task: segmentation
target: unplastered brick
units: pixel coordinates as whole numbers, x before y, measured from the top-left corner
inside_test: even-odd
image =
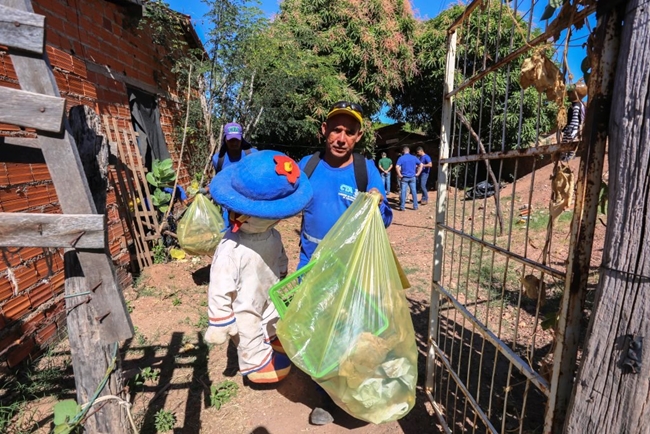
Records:
[[[4,201],[0,203],[0,208],[1,206],[3,212],[17,212],[24,211],[28,209],[28,201],[26,197],[20,197],[10,201]]]
[[[29,337],[23,342],[19,345],[11,350],[8,354],[7,361],[9,367],[14,367],[27,358],[35,346],[35,341],[33,337]]]
[[[57,330],[57,326],[56,322],[51,322],[43,327],[37,332],[36,337],[36,342],[41,345],[43,345],[50,341],[52,337],[53,337]]]
[[[14,289],[9,279],[5,276],[0,277],[0,303],[11,298],[14,294]]]
[[[43,283],[30,290],[28,295],[33,308],[36,308],[53,298],[53,294],[50,283]]]
[[[42,163],[31,163],[31,171],[35,182],[51,180],[51,176],[48,169],[46,164]]]
[[[28,296],[24,295],[20,295],[6,302],[2,307],[2,311],[5,317],[9,321],[13,321],[19,319],[30,310],[31,306],[30,301]]]

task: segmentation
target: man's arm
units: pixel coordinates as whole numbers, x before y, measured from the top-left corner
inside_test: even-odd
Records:
[[[420,163],[418,163],[416,167],[416,177],[420,175],[423,168],[423,165]]]
[[[390,172],[392,170],[393,166],[392,163],[386,171],[386,173]]]
[[[401,170],[401,166],[399,164],[395,166],[396,171],[398,178],[402,178]]]

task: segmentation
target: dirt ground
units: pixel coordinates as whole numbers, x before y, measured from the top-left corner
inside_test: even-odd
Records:
[[[402,420],[377,426],[356,420],[341,410],[334,414],[335,423],[320,427],[310,425],[308,421],[310,410],[321,401],[311,378],[294,367],[288,378],[277,386],[255,390],[244,383],[236,371],[236,353],[225,344],[208,349],[201,339],[206,319],[206,297],[210,258],[199,258],[154,266],[148,269],[134,287],[127,290],[126,297],[133,309],[132,318],[137,328],[136,336],[124,350],[126,377],[131,376],[148,366],[161,372],[156,384],[145,383],[144,393],[135,396],[134,415],[144,421],[143,432],[153,432],[153,416],[161,407],[171,411],[176,415],[175,431],[181,433],[215,432],[222,433],[287,433],[318,432],[323,434],[349,432],[362,433],[404,433],[437,432],[436,419],[422,389],[425,343],[427,333],[429,286],[432,258],[434,205],[420,206],[418,211],[395,212],[394,222],[388,231],[391,242],[412,285],[408,293],[420,351],[420,377],[416,407]],[[296,217],[278,224],[290,261],[290,269],[295,269],[298,259],[298,235],[300,220]],[[223,380],[232,380],[239,385],[238,395],[219,410],[209,407],[209,385],[219,385]],[[168,384],[173,384],[149,404],[150,399]]]
[[[125,380],[130,384],[134,418],[143,433],[155,433],[155,415],[162,408],[175,416],[174,433],[260,434],[264,433],[283,434],[314,432],[325,434],[344,433],[430,433],[441,432],[437,419],[423,389],[428,328],[435,217],[435,192],[431,192],[429,205],[421,206],[416,212],[409,203],[405,212],[395,211],[393,223],[388,229],[389,239],[412,286],[407,292],[419,350],[419,372],[416,405],[407,416],[396,422],[374,425],[358,421],[341,410],[334,413],[335,423],[321,427],[310,425],[308,419],[311,409],[321,401],[310,378],[294,367],[289,377],[277,386],[253,389],[237,372],[236,351],[227,345],[209,347],[201,337],[207,326],[207,287],[211,257],[197,257],[156,265],[147,269],[132,287],[124,291],[136,330],[135,337],[121,347]],[[300,219],[295,217],[278,224],[290,262],[290,270],[295,269],[298,259],[298,238]],[[16,421],[15,426],[42,427],[36,432],[46,432],[51,416],[52,398],[46,398],[32,404],[28,421]],[[550,183],[551,165],[537,171],[533,189],[532,208],[546,209],[551,193]],[[238,384],[237,395],[217,409],[210,405],[210,387],[219,385],[228,380]],[[517,193],[529,190],[531,175],[518,180]],[[597,224],[596,245],[601,247],[605,228]],[[65,358],[67,349],[65,341],[53,352]],[[68,361],[63,368],[70,386],[71,367]],[[399,197],[391,193],[389,200],[396,209]],[[596,246],[593,262],[599,264],[601,252]],[[74,394],[69,390],[59,396],[73,398]],[[507,187],[502,193],[502,197],[513,193]],[[147,377],[143,371],[155,373]],[[558,258],[567,252],[558,252]]]

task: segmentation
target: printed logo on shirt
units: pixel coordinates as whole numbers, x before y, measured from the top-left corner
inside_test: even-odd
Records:
[[[342,184],[341,183],[339,194],[342,198],[351,202],[355,200],[358,190],[348,185]]]

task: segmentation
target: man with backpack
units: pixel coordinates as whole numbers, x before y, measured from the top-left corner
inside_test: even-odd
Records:
[[[212,159],[212,163],[215,170],[215,176],[225,168],[233,164],[237,163],[243,158],[253,152],[259,152],[254,147],[243,138],[243,130],[240,124],[234,122],[227,123],[224,127],[221,146],[219,152],[214,155]],[[228,216],[228,212],[226,208],[222,208],[222,216],[227,227],[230,227],[230,221]]]
[[[385,226],[391,225],[392,212],[386,199],[386,194],[380,174],[373,162],[354,152],[354,147],[360,140],[363,134],[362,126],[363,110],[358,104],[341,101],[333,105],[321,127],[321,131],[325,139],[325,150],[303,158],[298,165],[309,176],[314,192],[313,199],[304,210],[301,234],[301,248],[299,268],[307,264],[318,244],[354,200],[358,192],[378,192],[384,198],[379,204]]]
[[[304,210],[300,238],[300,260],[298,268],[305,266],[309,261],[318,244],[355,199],[358,192],[377,192],[383,196],[379,204],[385,227],[392,223],[392,211],[386,199],[386,194],[380,174],[373,161],[365,159],[362,155],[353,152],[355,146],[360,140],[363,134],[362,128],[363,110],[358,104],[341,101],[333,105],[321,127],[321,131],[325,139],[325,150],[303,158],[299,164],[300,169],[309,177],[313,192],[313,197]],[[319,388],[322,403],[313,409],[310,415],[310,422],[315,425],[324,425],[334,421],[330,413],[336,406],[323,389]]]
[[[253,152],[257,152],[257,149],[253,148],[243,137],[243,129],[239,123],[229,123],[224,126],[224,133],[222,139],[222,145],[218,154],[215,154],[212,159],[212,163],[215,170],[215,174],[220,172],[221,170],[230,165],[238,162],[244,157]]]

